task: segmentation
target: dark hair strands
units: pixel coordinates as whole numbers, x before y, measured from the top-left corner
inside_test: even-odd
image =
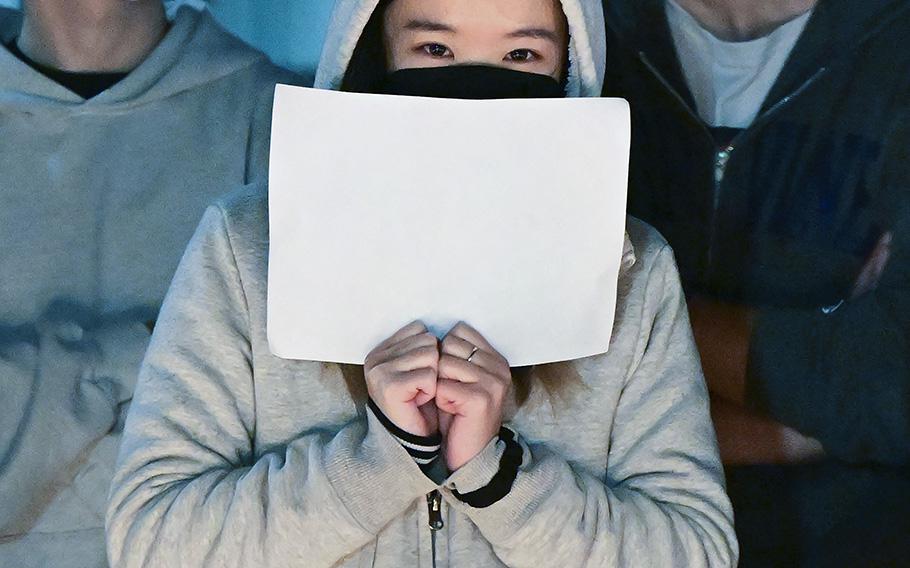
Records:
[[[375,93],[388,72],[383,31],[383,21],[386,10],[393,0],[381,0],[372,14],[363,31],[353,52],[342,82],[341,90],[346,92]]]

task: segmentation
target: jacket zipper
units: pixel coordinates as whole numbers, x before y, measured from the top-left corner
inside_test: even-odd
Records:
[[[712,205],[708,248],[707,261],[707,269],[708,279],[712,278],[713,272],[717,226],[719,213],[722,183],[726,172],[726,168],[733,151],[736,149],[739,136],[739,133],[727,146],[720,150],[715,152],[714,159],[714,182],[712,188]]]
[[[428,518],[428,523],[430,528],[431,538],[431,545],[432,567],[437,568],[436,540],[437,532],[444,527],[441,511],[442,497],[437,489],[427,494]]]
[[[782,98],[764,112],[755,118],[750,126],[739,133],[732,139],[726,147],[718,151],[715,155],[713,206],[712,212],[707,271],[710,279],[713,275],[714,267],[717,226],[722,186],[728,164],[734,150],[740,146],[743,141],[776,114],[789,103],[817,81],[820,77],[826,73],[828,68],[823,66],[814,73],[795,90]]]
[[[735,149],[762,124],[766,122],[796,97],[800,95],[828,71],[828,67],[824,66],[819,69],[790,94],[785,96],[753,120],[752,124],[734,137],[727,146],[719,150],[715,150],[713,167],[714,177],[710,226],[707,261],[707,274],[709,280],[712,276],[714,269],[714,263],[717,235],[717,224],[720,204],[722,185],[730,159]],[[716,148],[714,139],[710,131],[705,125],[703,121],[650,61],[643,51],[639,51],[638,55],[643,64],[675,99],[711,142],[712,147]]]
[[[720,202],[720,187],[726,167],[733,149],[732,143],[722,152],[716,152],[716,143],[711,133],[702,120],[679,93],[659,71],[643,51],[639,51],[638,56],[641,62],[671,95],[697,126],[709,143],[715,154],[714,165],[714,184],[712,190],[712,207],[709,231],[709,237],[707,261],[708,270],[710,274],[711,266],[713,261],[717,214]]]

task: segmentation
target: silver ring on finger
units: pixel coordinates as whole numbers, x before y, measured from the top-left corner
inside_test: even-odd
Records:
[[[477,353],[479,351],[479,347],[475,346],[474,345],[473,349],[470,354],[466,359],[467,362],[472,362],[473,358]]]

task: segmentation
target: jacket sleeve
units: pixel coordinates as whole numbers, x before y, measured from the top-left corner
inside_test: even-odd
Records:
[[[435,486],[370,412],[335,432],[306,431],[283,446],[256,453],[253,443],[256,421],[255,377],[247,305],[222,209],[209,208],[181,263],[162,310],[148,355],[144,362],[126,426],[111,493],[107,521],[109,559],[114,567],[281,566],[329,566],[373,540],[380,529]]]
[[[606,473],[598,476],[582,470],[542,445],[525,445],[524,458],[510,493],[489,507],[474,508],[450,498],[453,507],[461,509],[472,519],[502,561],[513,568],[556,565],[571,567],[735,567],[739,553],[732,522],[732,509],[725,492],[714,431],[710,421],[708,397],[689,324],[684,298],[671,252],[665,246],[652,267],[647,286],[647,302],[642,321],[643,355],[628,377],[615,414]],[[502,449],[493,444],[454,474],[448,484],[462,492],[480,487],[497,468]]]
[[[885,160],[886,176],[879,182],[884,221],[893,234],[890,258],[876,290],[845,302],[833,311],[767,309],[757,313],[752,339],[748,378],[749,393],[760,408],[776,419],[820,441],[828,455],[850,462],[873,462],[896,465],[910,465],[910,164],[910,127],[906,120],[897,122]]]
[[[0,487],[0,537],[17,537],[26,532],[57,490],[71,482],[85,458],[99,441],[113,429],[120,414],[131,396],[140,361],[147,346],[149,332],[142,322],[128,319],[112,320],[93,327],[84,327],[75,321],[53,314],[34,326],[19,327],[0,340]]]

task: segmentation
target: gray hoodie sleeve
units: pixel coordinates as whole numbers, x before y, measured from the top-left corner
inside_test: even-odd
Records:
[[[373,540],[382,527],[435,486],[372,415],[352,421],[333,435],[317,431],[305,432],[284,447],[254,455],[255,403],[249,312],[222,210],[214,206],[208,210],[185,255],[166,300],[140,378],[126,427],[110,498],[107,521],[109,559],[114,567],[246,566],[328,566]]]
[[[84,328],[72,320],[59,319],[5,333],[0,343],[0,497],[0,538],[16,536],[28,531],[35,519],[59,488],[68,484],[94,446],[113,428],[120,413],[131,396],[139,363],[146,348],[149,333],[141,322],[129,320],[108,321],[92,328]]]
[[[504,563],[514,568],[548,565],[595,567],[610,566],[629,568],[684,566],[688,568],[736,566],[738,555],[730,502],[725,493],[706,390],[672,253],[665,246],[652,266],[647,283],[647,299],[641,321],[642,357],[629,375],[616,411],[608,463],[603,477],[581,471],[560,456],[539,445],[525,446],[525,458],[509,494],[489,507],[473,508],[450,498],[451,504],[467,513]],[[497,468],[502,449],[493,444],[451,477],[447,485],[463,492],[481,487]]]

